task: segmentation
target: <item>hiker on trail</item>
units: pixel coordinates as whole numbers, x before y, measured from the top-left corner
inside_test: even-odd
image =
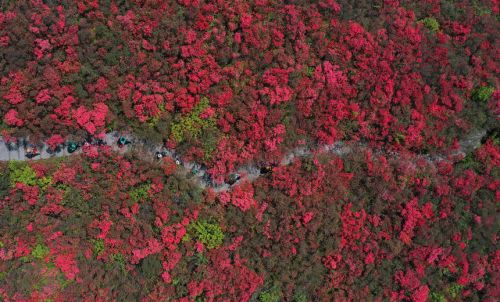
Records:
[[[78,144],[74,142],[70,141],[69,143],[68,141],[67,148],[67,152],[71,154],[72,153],[74,152],[80,147],[79,144]]]
[[[97,139],[92,143],[95,145],[100,146],[107,145],[106,141],[102,139]]]
[[[202,175],[201,180],[208,186],[213,186],[213,182],[211,176],[210,177],[209,173],[204,173],[206,174]]]
[[[163,151],[157,151],[155,154],[156,158],[160,160],[164,157],[168,156],[167,155],[167,152]]]
[[[230,185],[232,185],[239,181],[241,178],[241,176],[240,175],[236,173],[233,173],[229,175],[229,178],[227,183]]]
[[[196,163],[191,170],[191,172],[192,174],[197,175],[200,171],[199,167]]]
[[[265,165],[260,168],[260,174],[263,175],[272,173],[274,166],[272,165]]]
[[[36,147],[27,146],[25,150],[26,150],[26,157],[30,159],[34,158],[36,156],[40,155]]]
[[[131,144],[131,141],[130,141],[123,136],[120,136],[117,143],[120,148],[126,145]]]
[[[172,156],[175,161],[176,164],[179,165],[183,165],[183,163],[181,159],[180,160],[180,156],[174,153]]]

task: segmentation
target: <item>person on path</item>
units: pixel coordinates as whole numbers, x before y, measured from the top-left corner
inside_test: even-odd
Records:
[[[26,150],[26,154],[25,156],[30,159],[31,159],[39,155],[40,155],[36,146],[35,147],[29,146],[24,150]]]
[[[233,173],[229,175],[229,178],[227,183],[230,185],[233,185],[241,179],[241,176],[240,175],[236,173]]]
[[[124,147],[126,145],[131,144],[131,141],[130,141],[123,136],[120,136],[117,143],[120,148]]]
[[[272,173],[274,166],[272,165],[265,165],[260,168],[260,174],[263,175]]]
[[[156,154],[155,155],[158,160],[161,160],[162,158],[167,156],[167,152],[163,151],[158,151],[154,153]]]
[[[70,141],[69,143],[68,141],[67,148],[67,152],[71,154],[72,153],[73,153],[79,148],[79,144],[78,144],[74,142]]]

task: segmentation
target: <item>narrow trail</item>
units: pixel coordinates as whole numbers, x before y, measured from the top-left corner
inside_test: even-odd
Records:
[[[197,163],[184,161],[176,154],[175,150],[166,149],[161,145],[155,145],[145,140],[142,140],[129,135],[126,136],[131,142],[131,144],[119,147],[117,143],[121,133],[115,131],[107,133],[103,140],[107,146],[111,147],[113,151],[121,154],[132,151],[138,151],[142,154],[148,155],[147,160],[159,160],[156,156],[157,152],[162,151],[164,156],[172,158],[176,163],[184,168],[186,172],[191,173],[191,180],[202,188],[212,187],[216,192],[228,191],[232,186],[241,181],[248,181],[252,182],[260,177],[260,168],[255,164],[244,166],[231,174],[241,176],[237,181],[230,183],[215,184],[209,176],[205,167]],[[46,144],[41,145],[37,147],[39,154],[33,158],[28,158],[26,152],[25,148],[28,144],[28,139],[18,139],[18,144],[8,143],[0,136],[0,161],[18,160],[23,161],[46,159],[73,155],[82,153],[82,148],[78,148],[74,153],[68,153],[67,149],[64,145],[55,152],[49,150]],[[341,141],[329,145],[325,145],[316,149],[312,149],[305,147],[300,147],[296,148],[283,157],[279,165],[284,166],[290,164],[294,159],[311,155],[316,153],[327,152],[342,156],[349,154],[360,147],[367,147],[367,145],[362,143],[357,143],[348,145]],[[423,159],[429,162],[435,162],[447,159],[450,156],[465,154],[474,150],[480,146],[481,140],[486,134],[487,130],[477,130],[472,132],[460,141],[460,148],[452,154],[422,155],[415,155],[414,159]],[[384,150],[378,149],[374,153],[398,159],[402,157],[396,152],[388,152]]]

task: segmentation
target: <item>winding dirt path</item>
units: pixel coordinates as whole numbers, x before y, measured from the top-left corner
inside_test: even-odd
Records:
[[[205,168],[198,163],[190,162],[183,162],[174,150],[165,149],[162,145],[154,145],[144,140],[138,139],[132,136],[127,136],[132,142],[132,144],[120,147],[116,144],[120,135],[118,132],[111,132],[106,134],[104,141],[111,147],[114,152],[123,153],[133,150],[139,150],[143,153],[148,155],[149,159],[155,160],[157,151],[165,152],[165,155],[177,161],[178,164],[184,167],[186,171],[191,171],[192,175],[192,180],[202,188],[211,187],[217,192],[229,190],[234,183],[232,185],[228,183],[214,184],[211,180]],[[27,139],[19,139],[17,144],[7,143],[0,137],[0,161],[19,160],[24,161],[46,159],[65,156],[82,153],[82,147],[73,153],[69,154],[64,146],[57,152],[51,152],[46,145],[36,147],[41,154],[31,159],[26,156],[25,146],[27,145]],[[296,148],[283,157],[280,163],[282,166],[287,165],[292,162],[295,158],[300,157],[308,156],[314,153],[323,152],[329,152],[340,156],[344,156],[356,150],[356,145],[347,145],[343,142],[339,141],[331,145],[325,145],[318,149],[314,150],[304,147]],[[430,162],[435,162],[446,159],[450,156],[468,153],[480,146],[481,139],[486,135],[486,130],[478,130],[472,132],[460,141],[460,148],[452,154],[424,155],[416,155],[416,158],[424,159]],[[253,164],[239,168],[234,174],[243,176],[238,180],[253,181],[260,176],[260,168]],[[375,153],[382,154],[395,158],[400,158],[399,154],[395,152],[387,152],[384,150],[375,150]],[[366,144],[358,143],[359,147],[366,147]]]

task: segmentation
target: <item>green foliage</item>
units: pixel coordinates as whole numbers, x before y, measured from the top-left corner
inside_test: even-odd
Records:
[[[101,40],[105,40],[110,41],[114,40],[114,35],[112,30],[106,26],[102,24],[100,24],[96,26],[94,31],[95,39]]]
[[[52,184],[52,177],[48,176],[50,177],[44,177],[40,179],[39,179],[37,184],[42,190],[46,190],[48,186]]]
[[[220,134],[219,130],[215,127],[211,128],[205,130],[203,134],[202,148],[204,153],[204,160],[207,161],[211,160],[213,153],[216,151],[218,143],[220,139]]]
[[[117,253],[111,255],[111,260],[115,263],[113,264],[117,265],[120,270],[123,274],[125,274],[127,273],[126,268],[126,260],[123,254],[119,253]]]
[[[154,116],[150,118],[147,122],[148,126],[151,127],[151,128],[156,126],[160,120],[161,116],[161,113],[165,111],[165,105],[163,104],[159,104],[158,108],[160,112]]]
[[[313,66],[308,66],[306,70],[306,76],[308,77],[312,77],[313,74],[315,69]]]
[[[99,74],[93,67],[90,63],[84,63],[86,64],[82,64],[80,68],[79,74],[82,79],[86,79],[84,81],[84,83],[89,83],[94,82],[99,78]]]
[[[13,188],[17,183],[22,183],[28,185],[33,186],[37,185],[37,177],[35,171],[28,165],[24,163],[17,161],[9,161],[10,179],[10,183]]]
[[[200,101],[187,116],[182,117],[178,122],[174,122],[171,127],[171,132],[175,141],[179,143],[185,140],[187,134],[194,138],[196,138],[200,136],[203,130],[210,128],[215,128],[215,118],[212,117],[207,119],[203,119],[199,116],[203,111],[209,107],[209,101],[207,97],[202,97]]]
[[[7,165],[1,164],[0,165],[0,170],[3,170],[3,174],[1,171],[0,174],[0,199],[4,196],[8,194],[8,190],[10,186],[10,180],[9,182],[10,177],[8,172]]]
[[[474,9],[476,14],[480,16],[487,15],[491,15],[492,13],[491,9],[486,6],[483,6],[479,4],[477,0],[473,0],[472,2],[472,6]]]
[[[430,30],[430,31],[435,32],[439,31],[440,26],[438,21],[434,18],[432,17],[428,17],[423,19],[419,22],[423,23],[424,26]]]
[[[28,164],[18,161],[9,161],[9,168],[10,174],[9,172],[10,184],[12,188],[18,183],[22,183],[26,185],[33,186],[37,186],[41,188],[39,189],[45,190],[52,182],[52,177],[44,177],[40,179],[37,176],[35,172]]]
[[[24,263],[27,263],[31,261],[30,257],[26,256],[23,256],[19,258],[20,261]]]
[[[196,221],[188,226],[188,230],[191,232],[194,232],[193,236],[205,245],[208,249],[212,249],[221,246],[224,238],[224,234],[222,230],[218,224],[210,223],[206,221]]]
[[[182,238],[181,241],[184,243],[189,242],[191,240],[191,236],[190,235],[186,233]]]
[[[433,302],[447,302],[447,301],[444,295],[440,293],[435,292],[431,292],[430,297],[430,301]]]
[[[95,239],[91,241],[93,246],[93,252],[96,257],[100,255],[104,252],[105,249],[104,242],[102,239]]]
[[[76,95],[80,98],[87,98],[89,96],[87,91],[85,89],[81,83],[76,83],[75,85],[75,89]]]
[[[72,279],[67,279],[64,274],[58,274],[56,278],[58,283],[62,289],[63,289],[70,285],[73,281]]]
[[[140,266],[141,273],[145,276],[146,279],[152,281],[156,279],[161,273],[163,269],[161,259],[156,255],[150,255],[142,260]]]
[[[260,293],[259,296],[259,301],[264,302],[280,302],[282,299],[282,293],[280,288],[276,286],[273,286],[273,287],[267,290]]]
[[[456,169],[459,171],[463,171],[469,169],[474,171],[479,172],[482,170],[482,163],[478,161],[477,162],[474,155],[475,154],[471,152],[466,155],[463,160],[458,163]]]
[[[495,88],[491,86],[483,86],[475,89],[472,93],[472,99],[475,101],[480,102],[484,102],[488,101],[494,92],[495,90]]]
[[[303,293],[299,293],[295,294],[293,301],[296,302],[306,302],[308,301],[307,296]]]
[[[204,265],[208,264],[209,262],[207,258],[201,253],[196,253],[194,257],[195,257],[196,264],[197,266]]]
[[[39,291],[44,288],[44,287],[48,285],[48,281],[47,278],[43,277],[42,277],[34,284],[33,285],[33,289]],[[48,299],[46,300],[53,301],[49,299]]]
[[[404,135],[400,132],[399,132],[394,135],[394,141],[399,144],[401,144],[405,139],[405,135]]]
[[[463,286],[458,284],[459,283],[452,283],[448,289],[448,292],[450,296],[454,299],[456,299],[460,294],[462,290]]]
[[[46,245],[38,243],[32,251],[31,255],[36,259],[38,259],[40,260],[45,258],[50,252],[50,250]]]
[[[488,130],[485,136],[481,139],[481,143],[483,144],[487,142],[489,140],[491,140],[494,145],[500,145],[500,128],[498,127],[493,127],[492,129]]]
[[[130,190],[129,193],[131,204],[131,205],[137,203],[137,202],[146,200],[149,196],[148,190],[149,191],[151,187],[151,184],[147,183],[144,184],[141,184],[141,185]]]
[[[317,167],[312,158],[305,158],[303,161],[302,166],[305,171],[309,172],[313,172],[317,171]]]

